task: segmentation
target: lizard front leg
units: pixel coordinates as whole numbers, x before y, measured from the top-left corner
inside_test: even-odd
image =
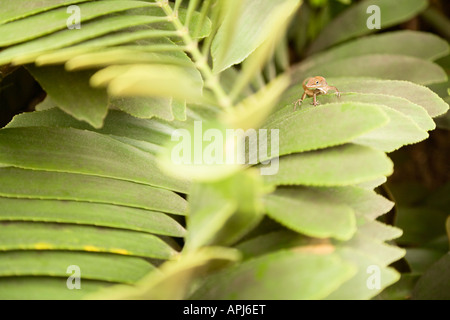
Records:
[[[294,110],[295,112],[298,104],[300,106],[305,98],[307,94],[308,93],[304,92],[301,98],[296,101],[294,105]]]
[[[329,86],[329,89],[331,89],[335,90],[337,96],[340,97],[341,97],[341,95],[339,91],[336,87],[332,86]]]

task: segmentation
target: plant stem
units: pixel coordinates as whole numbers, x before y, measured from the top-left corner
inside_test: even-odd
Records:
[[[203,56],[198,47],[198,43],[190,36],[189,31],[181,22],[178,17],[178,13],[173,11],[167,0],[156,0],[174,26],[185,44],[187,50],[191,55],[197,67],[203,75],[206,81],[206,85],[212,90],[216,97],[220,107],[227,111],[231,109],[231,100],[225,92],[220,84],[217,76],[213,74],[211,69],[208,64],[205,57]]]

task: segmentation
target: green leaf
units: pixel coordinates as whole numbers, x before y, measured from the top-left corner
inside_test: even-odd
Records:
[[[2,10],[0,13],[0,24],[26,17],[42,12],[50,10],[54,8],[65,6],[82,2],[87,0],[42,0],[38,2],[30,1],[24,1],[20,6],[16,4],[18,3],[7,1],[2,1]]]
[[[291,229],[309,236],[320,238],[324,238],[333,237],[342,240],[348,240],[356,230],[356,224],[354,212],[350,207],[333,200],[325,193],[317,189],[305,188],[278,188],[274,193],[270,194],[265,197],[265,204],[267,213],[270,217]]]
[[[411,56],[388,54],[369,54],[353,57],[340,59],[321,64],[308,69],[303,72],[295,71],[297,79],[302,79],[308,76],[319,75],[323,76],[327,78],[334,77],[369,77],[383,79],[403,80],[425,85],[446,81],[447,76],[444,70],[438,65],[432,62]]]
[[[11,122],[6,126],[7,128],[44,126],[45,127],[69,127],[83,130],[87,130],[109,135],[110,137],[115,138],[121,137],[144,142],[151,144],[160,145],[164,144],[174,129],[167,125],[154,120],[138,119],[123,112],[115,110],[110,110],[105,118],[103,127],[99,129],[95,129],[91,126],[82,121],[78,121],[72,117],[58,109],[53,109],[40,112],[27,113],[23,113],[15,116]]]
[[[308,55],[322,50],[336,44],[355,37],[372,33],[377,31],[377,29],[370,29],[366,26],[368,21],[373,14],[373,12],[366,13],[369,5],[375,5],[379,7],[380,15],[380,27],[384,29],[408,20],[416,15],[427,7],[427,0],[399,0],[394,2],[389,0],[366,0],[351,6],[326,26],[311,45],[307,52]]]
[[[4,278],[0,278],[0,299],[9,300],[76,300],[81,299],[88,294],[98,291],[98,290],[112,285],[108,282],[87,280],[83,281],[81,289],[73,290],[68,290],[66,282],[67,278],[45,277],[6,277]]]
[[[150,272],[156,269],[153,265],[140,258],[116,255],[80,252],[52,251],[16,251],[12,252],[0,252],[0,277],[11,276],[43,276],[62,277],[66,278],[72,273],[66,271],[70,265],[75,265],[79,267],[81,272],[81,276],[83,280],[99,280],[111,282],[127,283],[132,284]],[[114,264],[114,268],[109,267]]]
[[[73,72],[66,72],[62,66],[38,68],[30,65],[28,69],[31,73],[41,85],[57,106],[67,113],[80,120],[86,121],[94,127],[99,128],[103,126],[103,121],[106,116],[108,108],[108,97],[106,91],[101,89],[96,89],[89,86],[89,79],[93,73],[92,71]]]
[[[175,250],[158,237],[147,233],[125,230],[87,226],[31,222],[0,222],[0,251],[23,250],[69,250],[95,252],[105,252],[119,254],[161,259],[168,259],[174,257],[177,253]]]
[[[264,181],[271,184],[282,185],[294,185],[331,186],[340,186],[349,185],[371,180],[383,175],[390,175],[392,172],[392,163],[383,152],[366,147],[350,144],[340,146],[317,151],[313,151],[281,157],[279,160],[279,169],[277,173],[273,175],[264,175]]]
[[[423,107],[432,118],[445,113],[449,108],[448,104],[443,101],[438,95],[426,87],[405,81],[393,80],[383,80],[340,78],[327,79],[338,88],[340,91],[347,92],[368,93],[389,95],[404,98],[414,103]]]
[[[292,105],[281,110],[271,117],[263,128],[270,130],[274,129],[278,129],[281,138],[279,144],[279,154],[282,155],[319,149],[346,143],[387,123],[388,119],[383,112],[377,106],[359,103],[333,103],[311,108],[302,108],[297,111],[292,111]],[[270,138],[266,145],[271,146]],[[337,100],[334,96],[330,101]]]
[[[179,237],[185,236],[185,229],[173,219],[164,213],[153,211],[114,205],[68,201],[61,201],[18,199],[4,198],[0,197],[0,203],[2,210],[0,213],[0,221],[36,221],[66,223],[82,224],[140,231],[149,233]]]
[[[390,211],[394,205],[394,203],[371,190],[367,190],[356,186],[348,186],[344,187],[326,187],[314,188],[321,192],[325,193],[335,201],[338,201],[351,207],[357,216],[363,217],[367,219],[372,220]]]
[[[418,281],[414,289],[413,294],[413,299],[420,300],[450,300],[450,292],[448,289],[448,285],[450,282],[450,253],[447,253],[429,269],[428,269]]]
[[[154,157],[150,154],[101,134],[69,128],[58,128],[30,127],[28,128],[9,128],[0,130],[0,163],[6,164],[23,168],[64,172],[79,173],[114,178],[136,182],[172,190],[184,192],[188,191],[188,182],[168,177],[162,173],[156,164]]]
[[[230,5],[226,13],[223,23],[219,29],[213,41],[211,50],[213,59],[213,72],[218,73],[228,68],[233,65],[241,62],[265,41],[274,30],[281,20],[286,20],[295,10],[300,4],[300,0],[284,0],[275,2],[270,0],[250,0],[242,3],[238,12],[234,7]]]
[[[427,131],[435,129],[436,126],[433,120],[424,108],[404,98],[383,94],[359,93],[346,92],[341,94],[341,96],[338,100],[334,95],[322,95],[317,99],[324,104],[334,103],[338,101],[341,103],[350,102],[383,105],[401,113],[413,121],[423,130]],[[281,109],[271,116],[268,119],[290,115],[293,101],[299,98],[303,89],[300,85],[296,85],[285,93],[282,103],[290,103],[289,107],[287,106]],[[299,110],[308,110],[316,108],[309,105],[307,102],[311,101],[311,98],[307,98],[302,106]]]
[[[31,16],[24,19],[14,21],[0,26],[0,34],[2,34],[2,39],[0,39],[0,47],[8,46],[36,38],[60,30],[67,28],[67,21],[71,14],[67,12],[67,7],[64,7]],[[141,1],[115,1],[107,1],[82,3],[78,5],[82,14],[82,22],[84,23],[97,17],[112,13],[140,7],[156,5],[153,3],[149,3]]]
[[[342,93],[339,101],[342,102],[352,101],[356,102],[380,105],[385,106],[393,110],[398,112],[407,117],[423,130],[427,131],[435,129],[436,126],[433,120],[428,114],[424,108],[407,100],[406,99],[389,95],[379,94],[349,93]],[[331,95],[320,96],[320,100],[324,103],[331,103],[335,101]],[[390,126],[392,112],[387,111],[382,107],[383,112],[390,118],[390,121],[384,126],[379,129],[382,130],[388,126]]]
[[[354,139],[353,142],[368,146],[370,146],[386,152],[391,152],[405,145],[416,143],[428,138],[428,133],[417,126],[411,119],[399,112],[383,105],[379,105],[379,108],[385,112],[389,116],[390,120],[384,127],[378,128]]]
[[[321,299],[328,295],[354,274],[356,270],[353,265],[341,259],[335,254],[320,255],[309,253],[290,251],[280,251],[247,260],[236,266],[208,277],[205,282],[193,295],[190,299],[231,299],[236,300],[259,299]]]

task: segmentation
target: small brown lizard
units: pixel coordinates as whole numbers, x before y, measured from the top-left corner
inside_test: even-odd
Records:
[[[313,77],[304,79],[303,86],[304,92],[301,98],[295,102],[294,111],[297,109],[297,105],[301,105],[306,96],[313,96],[313,105],[316,106],[320,103],[317,102],[316,96],[322,94],[326,94],[331,89],[336,91],[336,95],[340,98],[340,93],[336,87],[328,85],[324,77],[320,76]]]

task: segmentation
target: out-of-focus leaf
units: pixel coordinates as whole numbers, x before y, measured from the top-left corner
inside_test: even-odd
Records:
[[[385,267],[401,258],[406,254],[406,250],[393,245],[389,245],[382,240],[387,236],[383,235],[380,239],[375,238],[368,234],[364,234],[363,232],[358,229],[356,233],[351,240],[340,244],[340,247],[350,248],[356,250],[365,255],[370,257],[374,264],[378,265],[380,267]],[[393,228],[391,229],[385,226],[385,227],[389,229],[387,233],[389,233],[391,238],[393,236],[398,236],[402,232],[397,228]]]
[[[259,91],[253,95],[250,96],[239,102],[230,112],[225,114],[223,121],[232,127],[246,130],[252,128],[259,128],[273,108],[283,92],[289,85],[289,79],[287,75],[282,75],[272,81]]]
[[[450,292],[449,288],[450,278],[450,252],[446,254],[429,269],[428,269],[418,281],[414,289],[413,294],[413,299],[420,300],[450,300]]]
[[[24,64],[32,62],[40,55],[51,51],[98,37],[105,34],[134,26],[167,21],[167,17],[137,16],[123,16],[113,16],[85,23],[82,28],[75,31],[67,29],[8,48],[0,52],[0,64],[6,64],[12,62],[16,64]]]
[[[23,250],[68,250],[111,253],[161,259],[168,259],[174,257],[177,253],[175,250],[159,238],[151,234],[127,230],[121,230],[117,229],[88,226],[30,222],[0,222],[0,251]]]
[[[145,50],[144,46],[139,47],[124,46],[117,48],[105,48],[98,52],[92,52],[77,56],[67,61],[65,66],[67,70],[71,71],[87,69],[98,68],[116,64],[120,65],[127,64],[165,64],[186,67],[193,66],[191,61],[185,57],[183,52],[174,50],[163,52],[154,52]]]
[[[355,37],[375,32],[378,29],[369,29],[367,25],[368,21],[373,14],[373,12],[366,13],[370,5],[375,5],[379,7],[380,18],[379,20],[381,29],[389,27],[408,20],[426,8],[427,4],[427,0],[399,0],[394,2],[389,0],[367,0],[358,3],[350,7],[326,26],[315,40],[307,51],[308,55],[322,50],[333,45]]]
[[[243,254],[243,258],[246,259],[254,257],[274,251],[289,249],[295,247],[317,245],[317,249],[322,245],[327,246],[327,250],[334,248],[328,243],[324,243],[320,240],[308,237],[287,229],[280,229],[282,230],[273,231],[245,240],[236,245],[236,248]]]
[[[333,237],[342,240],[348,240],[356,230],[356,224],[354,212],[349,206],[335,201],[326,194],[317,189],[303,188],[279,188],[273,193],[265,196],[265,204],[267,213],[270,217],[291,229],[309,236],[321,238]]]
[[[311,70],[313,66],[326,65],[329,63],[342,59],[371,54],[378,54],[401,55],[414,57],[430,61],[433,61],[448,54],[449,50],[448,43],[434,34],[409,30],[396,31],[383,33],[375,35],[364,37],[351,41],[309,57],[304,60],[293,68],[294,76],[297,72],[304,73],[307,69]]]
[[[193,250],[205,245],[228,245],[233,243],[254,227],[261,220],[263,208],[261,202],[264,191],[259,175],[251,171],[245,171],[239,173],[224,180],[213,182],[194,185],[189,196],[190,210],[189,217],[187,220],[188,232],[186,239],[185,250]]]
[[[244,140],[246,131],[237,129],[237,130],[226,129],[222,123],[215,121],[194,120],[184,127],[179,128],[173,131],[171,137],[158,157],[158,163],[163,171],[168,175],[184,179],[188,178],[192,181],[213,181],[223,179],[242,169],[245,163],[245,147]]]
[[[26,17],[35,14],[53,9],[62,6],[79,3],[86,0],[42,0],[38,2],[32,1],[24,1],[18,6],[16,2],[6,1],[2,1],[2,10],[0,13],[0,24]]]
[[[385,213],[392,209],[395,204],[387,199],[371,190],[366,190],[356,186],[347,186],[345,187],[326,187],[314,188],[323,193],[335,201],[345,204],[352,208],[356,215],[371,220],[375,219]]]
[[[446,225],[446,229],[447,235],[449,239],[449,248],[450,246],[450,215],[448,218],[447,216]]]
[[[68,262],[79,267],[81,271],[83,280],[98,280],[131,284],[138,280],[151,271],[157,269],[152,265],[141,258],[107,254],[80,252],[54,251],[13,251],[13,252],[0,252],[0,276],[50,276],[67,277],[71,274],[67,272]],[[114,268],[109,267],[114,264]]]
[[[376,220],[371,221],[366,221],[358,223],[358,232],[368,237],[381,241],[387,241],[395,239],[401,236],[403,232],[401,229],[382,223]]]
[[[396,241],[400,244],[411,245],[420,245],[424,246],[427,243],[445,234],[445,223],[447,216],[445,213],[438,210],[427,207],[410,207],[400,206],[397,210],[397,218],[396,225],[400,228],[404,230],[403,236]]]
[[[300,4],[300,0],[284,0],[275,2],[270,0],[250,0],[242,3],[240,10],[236,13],[235,8],[231,7],[226,13],[225,20],[219,29],[212,43],[213,71],[217,73],[222,71],[230,66],[241,62],[258,47],[269,37],[281,20],[286,20]],[[234,27],[230,35],[230,26]],[[229,45],[223,45],[225,40]]]
[[[308,252],[297,252],[293,250],[280,251],[247,260],[236,266],[210,276],[191,297],[191,299],[235,299],[239,300],[252,299],[320,299],[327,296],[344,282],[354,275],[356,271],[354,265],[343,260],[336,254],[316,254]]]
[[[284,156],[279,159],[278,172],[272,175],[265,175],[264,180],[270,184],[283,185],[300,185],[323,186],[342,186],[349,185],[371,180],[382,175],[391,175],[393,168],[392,163],[387,156],[383,152],[367,147],[350,144],[340,146],[321,150]]]
[[[67,20],[70,16],[67,11],[67,7],[60,8],[31,16],[24,19],[14,21],[7,24],[0,25],[0,32],[3,36],[0,40],[0,47],[4,47],[8,46],[29,40],[63,29],[67,27]],[[156,4],[140,1],[93,1],[85,3],[78,4],[79,9],[82,14],[82,19],[83,23],[100,16],[144,6],[151,6]]]
[[[320,64],[304,71],[296,70],[294,74],[299,82],[308,76],[320,75],[327,78],[334,77],[369,77],[383,79],[403,80],[425,85],[435,83],[446,81],[447,76],[443,69],[438,65],[432,62],[410,56],[389,54],[367,54],[354,57],[340,59],[331,61],[324,64]]]
[[[412,295],[412,290],[420,275],[411,273],[402,273],[400,278],[397,282],[390,286],[384,289],[379,295],[375,297],[375,299],[390,300],[406,300],[411,299]]]
[[[57,105],[54,101],[53,102],[49,96],[46,96],[46,98],[38,104],[35,107],[35,111],[43,111],[55,108],[56,109],[57,109]]]
[[[179,179],[174,179],[163,174],[157,166],[154,156],[104,135],[93,132],[67,128],[28,127],[30,128],[9,128],[0,130],[0,163],[23,168],[78,173],[108,177],[137,182],[182,192],[188,191],[188,183]]]
[[[28,69],[45,90],[55,104],[64,111],[79,120],[84,120],[96,128],[102,127],[104,118],[106,117],[108,104],[108,97],[105,90],[93,88],[89,86],[89,78],[94,74],[90,71],[77,72],[71,73],[64,71],[64,67],[56,66],[40,68],[29,65]]]
[[[112,106],[116,107],[125,112],[135,117],[139,118],[148,119],[153,117],[157,117],[169,121],[174,120],[174,116],[172,112],[171,103],[170,98],[164,97],[132,97],[113,97],[110,102]]]
[[[418,274],[422,274],[431,267],[434,263],[440,259],[445,252],[432,248],[428,248],[412,247],[407,249],[406,253],[405,258],[409,265],[412,273]]]
[[[341,258],[350,263],[353,263],[357,268],[357,272],[347,281],[325,298],[332,300],[344,300],[369,299],[381,292],[384,288],[394,283],[400,278],[400,274],[393,269],[379,264],[377,261],[368,255],[349,248],[341,248],[337,250],[337,252]],[[375,281],[379,279],[379,283]],[[375,279],[372,281],[371,277]]]
[[[360,187],[365,189],[372,190],[379,186],[383,184],[387,181],[387,178],[384,176],[376,178],[374,180],[360,183],[359,182],[356,186]]]
[[[145,28],[143,29],[133,30],[132,32],[122,31],[97,37],[68,47],[66,47],[49,52],[45,52],[38,56],[35,61],[36,65],[56,64],[60,64],[85,53],[98,51],[104,48],[134,43],[132,41],[139,42],[144,41],[148,47],[150,43],[154,44],[153,50],[156,50],[162,46],[167,51],[170,47],[173,51],[175,48],[182,49],[174,44],[169,44],[167,37],[175,37],[178,35],[176,31],[168,30],[158,30]]]
[[[181,101],[173,99],[171,101],[171,109],[175,119],[181,121],[186,121],[187,119],[187,107],[186,102],[185,100]]]
[[[438,127],[443,129],[450,130],[450,113],[448,112],[436,118],[436,123]],[[450,98],[448,98],[443,101],[446,101],[449,105],[450,103]]]
[[[97,72],[91,79],[92,86],[107,86],[108,92],[114,96],[142,96],[165,97],[170,97],[181,100],[185,99],[189,102],[199,102],[202,98],[202,93],[203,81],[198,70],[193,68],[172,66],[170,65],[132,65],[122,66],[111,66]]]

